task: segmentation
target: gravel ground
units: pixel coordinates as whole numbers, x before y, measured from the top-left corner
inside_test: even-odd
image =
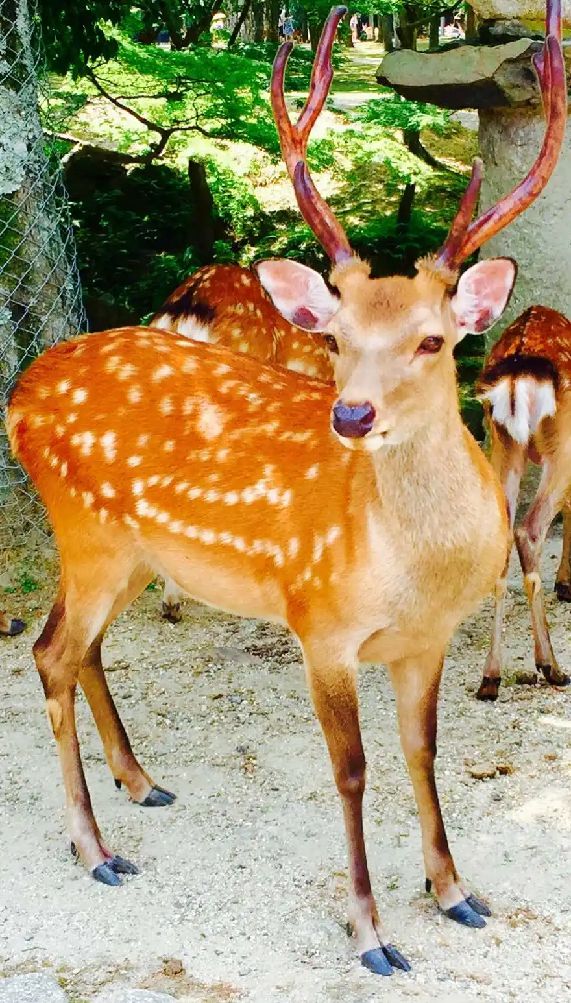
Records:
[[[297,648],[286,632],[255,621],[243,621],[188,602],[183,623],[173,626],[159,619],[160,592],[149,591],[109,630],[105,653],[110,683],[137,754],[156,779],[179,795],[172,808],[141,809],[113,787],[92,721],[81,699],[78,716],[86,771],[98,820],[111,847],[139,863],[143,872],[117,889],[98,886],[70,856],[64,829],[62,783],[30,649],[48,608],[56,575],[35,563],[39,591],[9,597],[12,613],[28,618],[28,632],[0,645],[0,791],[2,843],[0,862],[0,1003],[158,1003],[172,998],[200,1003],[243,1000],[253,1003],[365,1003],[375,1000],[464,1003],[474,1000],[531,1003],[569,998],[571,989],[570,780],[571,693],[514,684],[515,671],[533,666],[527,614],[519,576],[512,583],[507,620],[508,678],[497,705],[481,705],[473,699],[485,656],[491,612],[490,603],[460,630],[449,653],[441,701],[438,772],[442,806],[457,865],[474,889],[490,900],[495,915],[483,932],[462,929],[439,914],[432,899],[424,894],[419,832],[412,795],[397,740],[392,692],[382,667],[363,668],[361,679],[362,724],[369,764],[366,822],[370,868],[389,936],[414,963],[412,974],[377,979],[359,966],[344,931],[347,872],[341,816],[322,739],[309,703]],[[569,662],[567,621],[571,611],[547,592],[554,643],[564,665]],[[560,545],[555,536],[545,549],[544,578],[551,589]],[[36,994],[28,972],[45,981]],[[491,779],[475,780],[470,772],[495,773]]]

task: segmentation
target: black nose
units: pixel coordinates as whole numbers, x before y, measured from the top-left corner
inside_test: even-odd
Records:
[[[364,437],[372,428],[375,417],[375,410],[371,402],[355,405],[347,405],[338,400],[333,407],[333,427],[338,434],[344,437],[355,438]]]

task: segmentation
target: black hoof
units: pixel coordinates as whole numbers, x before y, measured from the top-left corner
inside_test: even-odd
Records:
[[[122,781],[118,779],[117,780],[115,777],[114,782],[116,789],[120,790],[122,786]]]
[[[554,588],[558,601],[571,602],[571,583],[567,582],[556,582]]]
[[[444,911],[446,916],[465,926],[473,928],[482,928],[487,925],[482,915],[472,907],[466,899],[458,904]]]
[[[385,976],[389,976],[393,974],[393,968],[386,956],[383,949],[380,947],[364,952],[361,956],[361,962],[363,966],[373,973]]]
[[[482,916],[489,917],[493,914],[486,903],[478,899],[475,895],[469,894],[465,900],[472,910]]]
[[[172,623],[179,623],[182,618],[181,608],[180,604],[170,604],[162,603],[162,614],[163,618]]]
[[[565,687],[571,683],[571,677],[560,669],[549,664],[536,663],[536,670],[542,672],[547,682],[551,685]]]
[[[11,619],[9,629],[6,631],[0,631],[1,636],[16,636],[22,633],[26,627],[26,623],[19,619]]]
[[[411,971],[412,966],[394,945],[388,944],[382,947],[382,951],[389,962],[393,967],[401,970],[407,972]]]
[[[483,676],[481,683],[476,695],[476,699],[483,701],[496,701],[498,697],[499,688],[501,680],[496,677]]]
[[[112,859],[107,862],[107,864],[116,875],[123,874],[138,875],[140,872],[139,868],[134,864],[128,860],[116,854]]]
[[[113,886],[118,886],[122,884],[122,880],[118,873],[113,869],[110,862],[105,862],[92,869],[91,873],[94,879],[106,885]]]
[[[176,799],[176,795],[158,786],[154,786],[144,800],[140,804],[145,807],[157,807],[171,805]]]

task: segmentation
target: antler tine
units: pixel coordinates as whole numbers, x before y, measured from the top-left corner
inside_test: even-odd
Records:
[[[437,264],[442,267],[452,267],[455,256],[459,250],[467,229],[472,219],[479,196],[484,173],[483,164],[481,158],[475,158],[472,167],[471,176],[467,187],[462,197],[459,208],[451,226],[445,242],[437,256]]]
[[[339,263],[354,256],[344,230],[330,208],[317,191],[308,171],[305,161],[309,135],[324,105],[333,76],[331,61],[331,52],[339,22],[348,10],[345,6],[331,8],[320,38],[313,66],[308,97],[296,123],[291,122],[286,105],[284,91],[285,70],[293,45],[290,41],[280,47],[275,57],[270,88],[271,100],[283,157],[287,167],[301,213],[334,263]]]
[[[508,194],[468,226],[462,238],[459,220],[468,194],[467,190],[446,242],[436,256],[436,263],[440,266],[456,270],[463,261],[525,210],[539,195],[547,183],[557,163],[564,137],[567,115],[567,90],[564,60],[561,45],[561,0],[547,0],[546,19],[547,36],[542,51],[532,58],[538,76],[547,124],[540,153],[526,177]],[[468,189],[474,184],[474,171]]]

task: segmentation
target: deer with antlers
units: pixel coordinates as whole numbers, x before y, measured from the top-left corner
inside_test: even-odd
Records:
[[[357,673],[360,660],[385,662],[396,694],[399,731],[419,811],[426,878],[444,914],[469,927],[482,927],[490,910],[472,894],[458,873],[449,848],[435,785],[437,698],[445,651],[455,628],[491,589],[503,570],[510,532],[500,482],[460,419],[452,348],[468,332],[482,332],[501,315],[515,279],[515,265],[508,259],[486,260],[457,276],[462,261],[539,195],[557,161],[566,118],[566,91],[558,15],[548,12],[548,37],[537,67],[547,114],[546,136],[539,158],[526,179],[499,205],[471,224],[481,174],[478,163],[444,247],[419,263],[416,276],[370,279],[368,265],[353,254],[344,231],[314,187],[305,163],[308,135],[324,103],[332,77],[330,54],[343,6],[329,14],[316,54],[309,97],[296,126],[287,117],[282,83],[291,44],[278,50],[272,78],[272,101],[284,155],[301,211],[332,260],[331,289],[313,270],[285,259],[259,263],[257,273],[278,309],[289,319],[327,335],[335,366],[335,388],[229,351],[144,327],[83,336],[48,349],[20,378],[7,411],[10,440],[47,506],[60,553],[61,577],[57,598],[34,650],[63,772],[70,835],[78,854],[97,880],[115,885],[136,867],[109,849],[95,820],[82,767],[74,714],[75,691],[79,682],[90,704],[113,776],[142,805],[166,804],[173,796],[157,786],[135,757],[105,681],[100,648],[106,627],[157,573],[169,576],[191,596],[230,611],[287,624],[301,645],[311,695],[327,744],[344,814],[349,860],[349,916],[362,964],[383,976],[410,965],[385,938],[371,886],[363,832],[364,755],[358,714]]]
[[[549,526],[559,511],[563,510],[563,550],[555,586],[558,598],[571,601],[570,553],[571,549],[571,448],[568,444],[567,419],[571,405],[571,322],[555,310],[533,305],[509,326],[491,351],[477,386],[478,394],[484,402],[491,433],[491,462],[500,479],[506,496],[510,523],[513,528],[521,478],[529,460],[541,465],[542,475],[537,493],[523,521],[515,530],[515,539],[531,614],[536,666],[551,685],[567,686],[571,679],[559,666],[553,651],[545,613],[540,571],[541,552]],[[506,590],[507,562],[505,570],[495,589],[495,613],[491,647],[485,665],[483,678],[477,696],[483,700],[497,700],[502,668],[502,630]]]

